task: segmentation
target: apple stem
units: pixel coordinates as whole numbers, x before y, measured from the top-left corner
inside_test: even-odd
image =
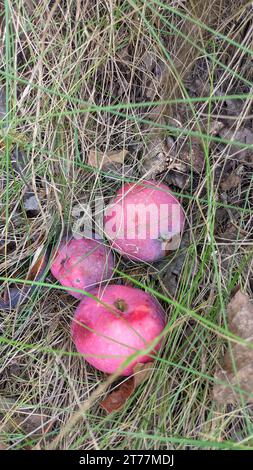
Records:
[[[114,302],[114,306],[119,310],[122,312],[126,311],[127,309],[127,302],[126,304],[125,300],[118,298],[120,299],[118,299]]]

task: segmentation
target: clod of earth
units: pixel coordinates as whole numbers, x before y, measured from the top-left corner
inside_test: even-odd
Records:
[[[93,289],[92,294],[99,299],[88,297],[84,298],[77,308],[72,324],[72,334],[73,340],[79,353],[83,354],[86,361],[101,371],[108,373],[113,373],[129,358],[136,353],[141,352],[119,373],[126,376],[132,374],[136,364],[149,362],[153,360],[153,355],[160,348],[161,340],[157,341],[152,350],[147,353],[143,353],[162,332],[165,326],[165,313],[158,301],[144,291],[134,288],[121,285],[110,285],[104,289]]]
[[[114,257],[110,249],[99,241],[94,239],[83,238],[77,239],[72,238],[69,240],[65,240],[60,243],[59,247],[55,250],[51,267],[51,271],[55,278],[64,286],[89,291],[104,281],[109,280],[112,276],[114,268]],[[67,291],[77,299],[82,298],[84,294],[74,291]]]
[[[108,238],[112,243],[112,247],[117,250],[124,256],[133,260],[152,262],[162,258],[167,255],[169,251],[177,249],[179,246],[184,226],[185,219],[184,212],[177,198],[173,196],[168,186],[165,184],[148,180],[141,183],[142,184],[128,183],[123,185],[110,205],[105,209],[104,224],[104,231]]]

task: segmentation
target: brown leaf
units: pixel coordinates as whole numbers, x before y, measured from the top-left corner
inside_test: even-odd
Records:
[[[243,147],[243,148],[236,145],[233,145],[233,141],[242,142],[240,143],[251,145],[253,144],[253,133],[251,129],[244,127],[241,128],[236,131],[228,127],[224,127],[219,133],[220,137],[221,137],[228,141],[232,141],[228,149],[228,153],[236,159],[245,161],[248,163],[253,163],[253,151],[251,148]]]
[[[215,377],[217,380],[226,382],[222,384],[218,383],[214,385],[213,392],[214,399],[219,403],[225,405],[235,403],[240,396],[238,392],[233,387],[237,387],[241,389],[244,398],[246,402],[253,403],[253,350],[239,343],[231,343],[231,351],[226,352],[224,357],[222,367],[216,372]],[[234,296],[228,305],[227,311],[228,325],[231,332],[245,340],[252,342],[253,336],[253,305],[248,296],[239,290]],[[246,395],[251,393],[251,397]]]
[[[228,191],[235,188],[239,186],[241,182],[241,177],[237,174],[235,172],[231,172],[221,183],[221,189],[224,191]]]
[[[158,137],[153,139],[152,141],[147,144],[144,155],[140,162],[141,168],[140,166],[141,175],[145,175],[145,177],[149,178],[153,178],[164,171],[168,168],[168,156],[166,152],[165,145],[162,138]]]
[[[35,253],[32,264],[28,272],[27,277],[28,280],[39,280],[43,275],[45,271],[47,265],[48,259],[48,251],[42,253],[42,247],[39,247],[39,248]]]
[[[241,113],[245,104],[244,100],[239,100],[235,99],[231,100],[228,99],[225,101],[226,105],[226,109],[227,115],[232,116],[240,116]]]
[[[89,154],[88,155],[88,164],[93,167],[96,168],[102,168],[113,163],[119,163],[123,165],[124,163],[125,158],[127,154],[128,153],[126,149],[123,149],[119,151],[113,151],[105,153],[98,151],[90,150]]]
[[[235,240],[239,239],[246,238],[246,237],[248,233],[239,226],[238,226],[231,222],[228,222],[226,226],[226,227],[225,231],[221,232],[219,236],[219,239],[223,240],[221,241],[231,240]]]
[[[217,135],[224,127],[225,126],[223,122],[216,120],[211,121],[210,125],[208,119],[208,124],[207,124],[209,128],[209,134],[212,135]]]
[[[151,362],[149,362],[144,364],[140,363],[136,364],[136,365],[134,368],[134,374],[133,378],[134,380],[134,384],[135,388],[146,381],[149,377],[150,376],[153,369],[153,363]]]
[[[196,173],[200,173],[203,171],[205,162],[203,147],[203,146],[200,140],[196,137],[192,137],[191,140],[191,145],[187,142],[184,144],[180,152],[180,156],[183,162],[188,163]]]
[[[169,170],[166,176],[166,183],[170,186],[175,186],[181,189],[188,189],[190,186],[190,179],[189,175],[179,172],[181,171],[176,171],[172,170],[170,172]]]
[[[134,367],[134,375],[125,380],[100,403],[100,407],[102,408],[109,414],[113,412],[118,411],[125,405],[127,401],[133,394],[135,390],[139,385],[147,380],[151,373],[152,369],[152,363],[149,362],[145,364],[139,363]]]
[[[111,392],[100,404],[101,408],[102,408],[109,414],[115,411],[117,411],[121,409],[133,393],[134,391],[134,380],[132,376],[131,378],[127,379],[118,386],[115,391]]]
[[[0,294],[0,308],[6,311],[10,310],[17,307],[20,304],[28,300],[34,291],[36,286],[32,285],[28,285],[20,283],[14,283],[6,285],[6,286]],[[32,281],[40,281],[44,274],[46,270],[49,257],[49,248],[43,254],[42,251],[43,247],[40,247],[36,252],[25,279]],[[13,277],[18,277],[18,273],[17,271]]]
[[[166,240],[163,244],[163,249],[166,256],[167,256],[172,253],[170,252],[173,251],[178,250],[179,247],[181,243],[182,238],[181,233],[177,234],[176,234],[168,240]]]

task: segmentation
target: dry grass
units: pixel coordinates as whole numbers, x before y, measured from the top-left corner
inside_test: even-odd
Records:
[[[229,408],[218,408],[212,398],[213,376],[221,354],[229,340],[225,319],[225,307],[232,290],[238,284],[252,295],[252,191],[253,139],[245,153],[245,142],[238,129],[252,128],[252,2],[222,0],[150,2],[128,0],[117,2],[86,0],[44,1],[1,1],[0,85],[5,86],[8,104],[6,122],[1,128],[1,240],[15,242],[15,250],[0,254],[0,276],[24,277],[26,259],[30,259],[37,248],[50,245],[68,223],[74,224],[73,207],[103,196],[106,202],[123,181],[137,181],[146,176],[146,155],[155,162],[158,158],[156,151],[161,144],[162,171],[155,176],[168,182],[181,198],[187,214],[187,232],[181,249],[166,260],[151,266],[134,265],[118,259],[118,267],[147,289],[153,289],[160,294],[169,319],[166,342],[149,381],[138,389],[127,406],[117,414],[106,416],[98,405],[111,383],[102,374],[89,367],[75,351],[70,336],[70,322],[77,302],[62,290],[54,288],[54,279],[47,273],[47,287],[39,287],[27,303],[10,312],[0,311],[1,346],[0,355],[0,445],[7,448],[114,449],[219,448],[252,447],[253,431],[252,408],[244,402]],[[109,169],[93,169],[86,164],[90,149],[105,152],[124,149],[129,152],[125,165]],[[28,184],[40,200],[40,211],[37,217],[29,219],[21,203]],[[242,145],[226,145],[226,135],[211,133],[217,122],[232,122],[232,141],[243,141]],[[22,174],[11,162],[13,149],[18,145],[26,161]],[[240,177],[238,185],[227,192],[222,189],[222,184],[234,170]],[[155,152],[149,145],[156,140]],[[114,275],[122,281],[122,274]]]

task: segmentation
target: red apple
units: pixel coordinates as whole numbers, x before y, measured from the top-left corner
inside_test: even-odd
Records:
[[[183,230],[185,218],[183,209],[175,196],[173,196],[168,186],[165,184],[152,181],[144,181],[140,184],[134,183],[128,183],[123,185],[110,205],[105,209],[104,222],[104,230],[107,237],[111,240],[113,248],[119,251],[122,255],[134,260],[153,262],[167,255],[169,251],[178,248]]]
[[[114,258],[112,252],[108,247],[97,240],[93,239],[83,238],[77,239],[71,238],[70,240],[64,241],[61,243],[57,251],[55,252],[53,262],[51,266],[51,271],[54,276],[63,286],[72,287],[89,291],[102,282],[110,279],[112,275],[114,267]],[[72,291],[67,291],[78,299],[82,298],[83,294]]]
[[[84,298],[77,308],[72,324],[72,337],[77,349],[89,363],[98,369],[107,373],[114,373],[127,358],[137,352],[145,349],[161,334],[165,326],[165,314],[158,301],[149,294],[139,289],[120,285],[110,285],[102,289],[94,289],[92,293],[98,300],[88,297]],[[132,374],[135,364],[148,362],[154,360],[148,355],[143,353],[131,362],[121,373],[126,376]],[[160,342],[154,346],[153,353],[160,348]]]

